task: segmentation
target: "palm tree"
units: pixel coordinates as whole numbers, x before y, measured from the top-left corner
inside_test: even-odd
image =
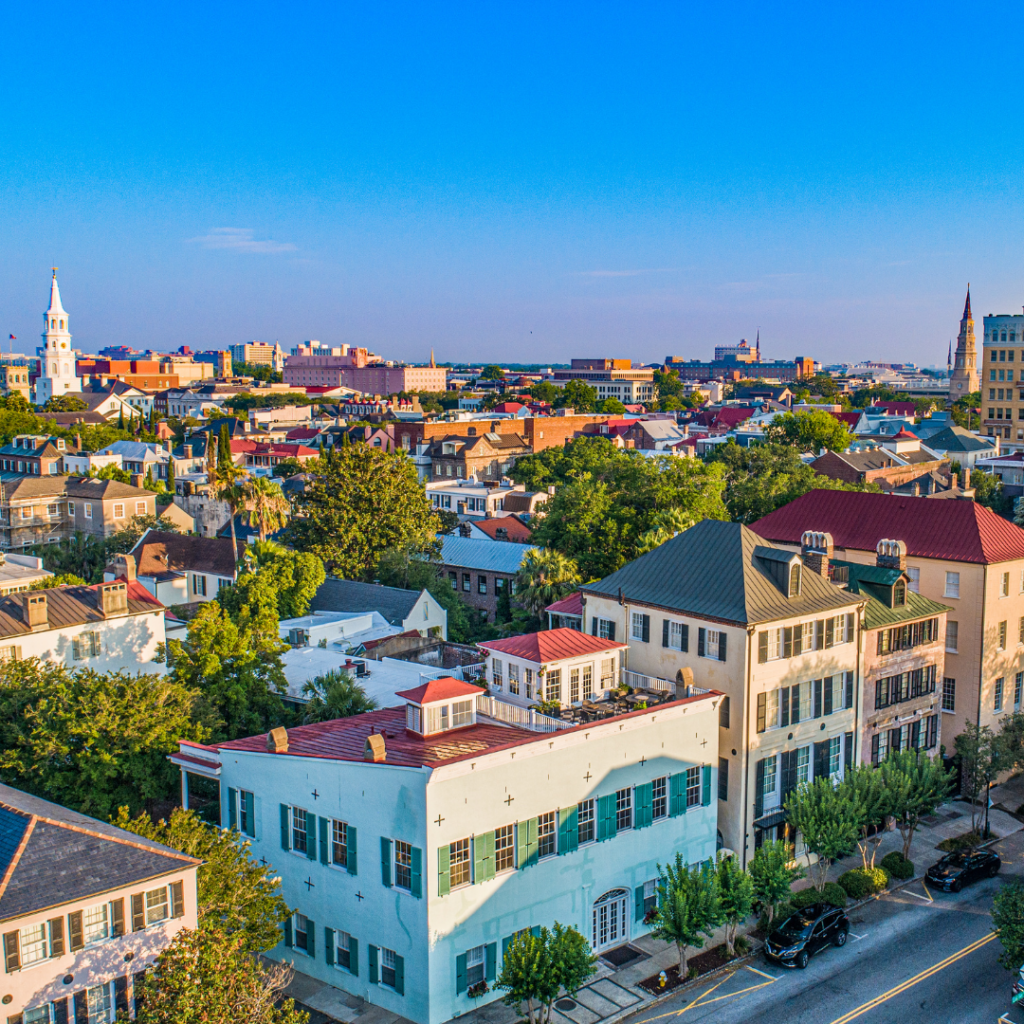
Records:
[[[566,596],[580,585],[581,578],[577,563],[560,552],[550,549],[541,550],[534,548],[526,552],[516,578],[517,600],[538,617],[546,606]]]
[[[268,535],[282,528],[286,525],[290,512],[290,505],[279,484],[265,477],[257,477],[249,480],[242,487],[242,504],[247,524],[258,529],[261,542],[266,541]]]
[[[244,472],[229,459],[221,459],[211,475],[211,481],[217,498],[228,503],[230,516],[230,529],[232,548],[233,561],[237,566],[237,540],[235,526],[235,514],[242,501],[242,489],[237,483]]]
[[[353,678],[350,673],[342,669],[333,669],[304,684],[302,693],[309,698],[305,711],[304,719],[306,723],[322,722],[356,715],[374,710],[379,706]]]

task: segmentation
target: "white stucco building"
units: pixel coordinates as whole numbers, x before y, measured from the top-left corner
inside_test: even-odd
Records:
[[[76,376],[76,358],[71,346],[68,315],[62,305],[54,267],[51,285],[51,295],[49,307],[44,313],[44,330],[42,334],[43,345],[36,350],[40,360],[40,373],[35,383],[35,404],[43,404],[52,397],[81,391],[81,379]]]
[[[502,995],[493,989],[507,943],[517,932],[560,923],[577,927],[599,951],[609,951],[646,932],[658,869],[678,852],[691,864],[715,856],[719,693],[701,695],[575,727],[543,732],[505,725],[478,712],[489,700],[473,685],[442,677],[400,694],[405,706],[211,746],[183,742],[173,760],[187,772],[219,779],[223,822],[251,838],[253,856],[269,860],[283,881],[282,896],[297,911],[284,927],[284,941],[267,955],[418,1024],[439,1024]],[[485,982],[489,992],[471,1000],[468,989]]]

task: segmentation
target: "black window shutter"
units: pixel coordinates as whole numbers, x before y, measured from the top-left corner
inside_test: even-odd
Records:
[[[730,726],[730,697],[724,696],[719,708],[719,727],[728,729]]]
[[[830,741],[826,740],[814,744],[814,778],[827,778],[829,774],[828,768],[829,764],[829,759]]]
[[[645,643],[649,643],[650,639],[650,616],[645,613],[642,617],[642,641]]]
[[[813,681],[813,718],[819,718],[822,716],[822,680],[818,679]]]
[[[54,1012],[54,1024],[69,1024],[67,998],[63,997],[55,1000],[53,1004]]]
[[[724,801],[728,801],[728,787],[729,759],[724,757],[719,759],[718,796],[719,800]]]
[[[780,691],[780,724],[783,728],[789,725],[790,715],[790,691],[789,687],[783,687]]]
[[[768,635],[767,631],[760,631],[758,635],[759,639],[758,652],[759,650],[758,659],[760,664],[766,663],[768,659]]]
[[[662,639],[662,647],[666,649],[669,645],[669,639],[670,625],[669,620],[663,618]]]
[[[801,687],[810,684],[795,684],[791,687],[790,708],[790,718],[791,724],[798,724],[800,721],[800,699]]]
[[[719,631],[719,662],[726,662],[727,652],[727,636],[724,631]]]
[[[852,767],[853,757],[853,732],[848,732],[844,734],[844,772],[848,770]]]
[[[883,698],[883,680],[878,680],[876,683],[876,687],[875,702],[874,706],[876,710],[884,707]]]
[[[615,642],[616,624],[613,620],[608,622],[609,635],[608,639],[613,642]]]
[[[705,653],[706,631],[704,627],[698,627],[698,642],[697,653],[699,657],[703,657]]]
[[[834,682],[833,677],[826,677],[823,682],[823,709],[824,715],[831,715],[834,709],[833,704]]]
[[[844,709],[852,709],[854,705],[854,674],[851,672],[846,672],[845,678]]]
[[[592,617],[592,625],[591,634],[597,637],[598,633],[598,617]]]
[[[114,989],[115,1007],[117,1010],[127,1014],[129,1009],[127,991],[127,975],[115,977],[114,982]]]
[[[763,812],[763,790],[765,771],[765,760],[762,759],[756,762],[755,779],[755,792],[754,819],[760,818]]]
[[[932,715],[927,718],[927,728],[926,749],[931,749],[936,745],[938,737],[938,723],[939,719],[937,715]]]
[[[797,755],[796,751],[784,751],[781,755],[781,779],[782,783],[781,800],[783,805],[790,794],[796,787],[796,779]]]
[[[792,637],[793,635],[793,631],[791,627],[784,627],[783,632],[783,658],[791,658],[793,653],[792,647],[793,643]]]
[[[760,693],[757,697],[757,720],[756,731],[759,733],[764,732],[766,727],[766,693]]]
[[[87,992],[82,990],[74,994],[74,1014],[75,1024],[89,1024]]]
[[[880,741],[879,734],[874,734],[871,739],[871,760],[872,764],[877,765],[879,761]]]
[[[689,628],[687,624],[682,624],[681,650],[684,652],[688,652],[688,642]]]

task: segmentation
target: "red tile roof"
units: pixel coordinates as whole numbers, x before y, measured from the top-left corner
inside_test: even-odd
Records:
[[[497,540],[497,529],[506,529],[507,535],[506,540],[516,543],[530,543],[532,536],[532,529],[515,516],[505,516],[503,517],[473,521],[473,525],[492,539]]]
[[[937,502],[924,497],[818,490],[812,490],[751,525],[751,529],[766,539],[780,543],[799,544],[804,530],[824,531],[832,534],[836,548],[874,551],[880,539],[904,540],[911,556],[986,564],[1024,558],[1024,531],[984,506],[967,500]]]
[[[483,649],[525,659],[539,664],[608,651],[626,648],[628,645],[589,635],[570,628],[560,628],[477,644]]]
[[[410,690],[396,692],[395,696],[417,704],[423,704],[469,696],[475,697],[483,692],[481,688],[472,684],[449,677],[442,677],[428,682]]]
[[[553,603],[545,608],[545,611],[557,614],[568,615],[582,616],[583,605],[582,604],[582,593],[577,591],[560,600]]]
[[[318,436],[320,432],[317,428],[309,427],[298,427],[288,431],[286,435],[286,440],[299,442],[305,440],[310,440]]]

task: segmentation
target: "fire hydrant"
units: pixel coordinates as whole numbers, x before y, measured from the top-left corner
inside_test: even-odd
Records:
[[[663,989],[667,984],[667,975],[665,971],[660,971],[658,978],[659,988]]]

